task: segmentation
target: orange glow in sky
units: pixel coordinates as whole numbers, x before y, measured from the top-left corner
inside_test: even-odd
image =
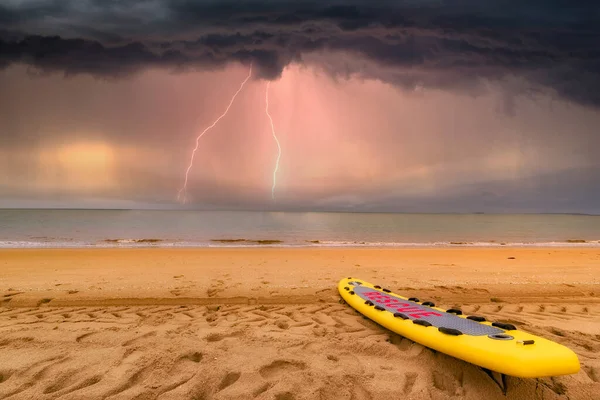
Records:
[[[115,151],[108,143],[94,142],[75,142],[43,150],[40,154],[38,161],[38,175],[36,183],[41,186],[51,189],[59,187],[65,187],[77,192],[86,192],[110,189],[115,185],[117,177]]]

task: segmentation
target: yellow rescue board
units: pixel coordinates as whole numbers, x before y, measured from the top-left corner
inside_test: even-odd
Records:
[[[486,321],[483,317],[463,315],[461,310],[457,309],[446,310],[436,307],[431,302],[422,302],[414,298],[407,298],[360,279],[350,277],[339,281],[338,289],[343,299],[352,307],[362,314],[393,332],[430,348],[490,370],[516,377],[531,378],[555,376],[578,373],[580,366],[578,357],[572,350],[555,342],[518,330],[514,325],[498,322]]]

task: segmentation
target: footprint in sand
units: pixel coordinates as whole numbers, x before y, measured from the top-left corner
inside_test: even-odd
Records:
[[[421,356],[421,354],[425,352],[427,348],[420,344],[413,342],[408,339],[404,339],[401,345],[397,347],[401,350],[405,351],[408,358],[415,358]]]
[[[193,352],[184,355],[180,358],[189,360],[195,363],[199,363],[203,358],[203,354],[199,352]]]
[[[353,387],[351,400],[352,399],[359,400],[372,400],[373,398],[371,395],[365,388],[358,384],[355,384]]]
[[[240,379],[241,373],[237,372],[229,372],[224,377],[219,385],[218,390],[219,392],[223,390],[232,385]]]
[[[298,361],[277,360],[259,369],[259,373],[263,378],[268,379],[274,379],[278,378],[283,375],[288,375],[300,371],[304,370],[308,367],[304,362]]]
[[[411,393],[412,391],[418,376],[418,374],[414,372],[406,372],[404,377],[403,394],[407,395]]]
[[[156,331],[153,331],[146,333],[132,339],[126,341],[121,344],[124,347],[130,346],[138,341],[151,337],[156,336],[157,332]]]
[[[215,312],[207,312],[209,313],[205,314],[206,316],[205,320],[210,323],[217,323],[214,321],[217,321],[219,317],[217,313]]]
[[[295,398],[291,392],[284,392],[275,395],[275,400],[294,400],[294,398]]]
[[[90,377],[78,382],[77,375],[77,371],[66,371],[53,378],[53,383],[45,388],[43,392],[45,394],[54,394],[58,397],[61,397],[67,394],[96,384],[101,381],[102,377],[98,375]],[[60,391],[62,393],[56,393]]]
[[[0,383],[2,383],[6,381],[11,375],[11,374],[4,372],[0,372]]]
[[[224,283],[226,283],[222,280],[218,280],[212,282],[210,287],[207,290],[207,294],[209,297],[213,297],[217,295],[219,293],[225,290]]]
[[[279,319],[275,321],[275,325],[279,328],[283,330],[285,330],[289,328],[289,324],[286,320],[282,319]]]
[[[457,377],[444,372],[434,371],[432,373],[433,386],[438,389],[446,393],[451,396],[461,395],[464,393],[463,382],[463,372],[459,371]]]
[[[77,337],[75,341],[79,343],[80,342],[87,337],[88,337],[94,334],[96,332],[90,332],[83,334]]]
[[[127,376],[126,373],[119,375],[123,377],[123,381],[119,383],[117,387],[107,393],[107,397],[111,397],[124,392],[141,384],[151,373],[153,369],[151,365],[147,365],[136,369],[135,368],[133,373]],[[118,366],[124,370],[129,367],[123,364]]]
[[[212,333],[208,335],[203,338],[208,342],[217,342],[230,337],[236,337],[240,336],[244,333],[240,331],[238,331],[226,334],[222,333]]]
[[[258,397],[262,394],[266,392],[268,390],[274,385],[268,381],[267,383],[265,383],[253,391],[252,394],[254,398]]]
[[[46,304],[52,301],[54,299],[52,298],[44,298],[40,300],[36,303],[37,307],[39,307],[44,304]]]
[[[598,372],[596,368],[589,366],[583,366],[582,368],[590,379],[594,382],[598,383],[599,381],[600,383],[600,374],[598,374]]]
[[[190,361],[197,362],[203,357],[198,353],[192,353],[180,357],[171,368],[168,376],[166,380],[162,379],[149,387],[153,388],[146,392],[145,396],[129,397],[130,398],[172,399],[177,399],[184,398],[181,393],[186,391],[185,385],[197,375],[197,366],[189,363]],[[203,399],[206,398],[204,391],[196,394],[195,399]]]
[[[317,326],[313,328],[313,334],[318,337],[322,337],[326,335],[328,332],[327,328],[323,326]]]
[[[278,380],[287,375],[293,374],[308,368],[306,364],[300,361],[289,360],[277,360],[262,367],[258,371],[259,375],[268,381],[259,384],[252,392],[252,396],[255,398],[260,396],[276,385]],[[242,376],[241,372],[234,371],[230,371],[222,378],[215,393],[219,393],[234,385]],[[295,398],[291,392],[284,392],[282,393],[275,393],[273,398],[283,400],[290,400]]]

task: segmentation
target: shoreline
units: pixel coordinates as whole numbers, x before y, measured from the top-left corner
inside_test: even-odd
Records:
[[[0,250],[53,249],[148,249],[152,248],[169,249],[269,249],[273,248],[290,249],[323,249],[332,248],[355,249],[428,249],[443,248],[550,248],[554,249],[569,248],[600,248],[600,240],[588,240],[572,239],[564,241],[529,242],[473,241],[403,242],[326,241],[308,240],[296,242],[287,242],[277,239],[235,239],[203,241],[196,242],[184,241],[174,241],[166,239],[108,239],[100,241],[91,242],[77,241],[47,241],[43,242],[16,240],[0,240]]]

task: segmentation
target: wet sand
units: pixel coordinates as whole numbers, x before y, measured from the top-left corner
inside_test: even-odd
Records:
[[[0,398],[21,399],[373,399],[383,397],[409,399],[597,399],[600,392],[600,248],[501,248],[387,249],[310,248],[298,249],[261,248],[209,249],[84,249],[0,250]],[[434,301],[442,307],[460,306],[464,311],[514,323],[520,328],[566,345],[578,354],[583,370],[572,376],[537,379],[508,378],[507,396],[480,368],[432,351],[379,327],[340,302],[335,286],[343,276],[354,276],[387,286],[397,293]]]

